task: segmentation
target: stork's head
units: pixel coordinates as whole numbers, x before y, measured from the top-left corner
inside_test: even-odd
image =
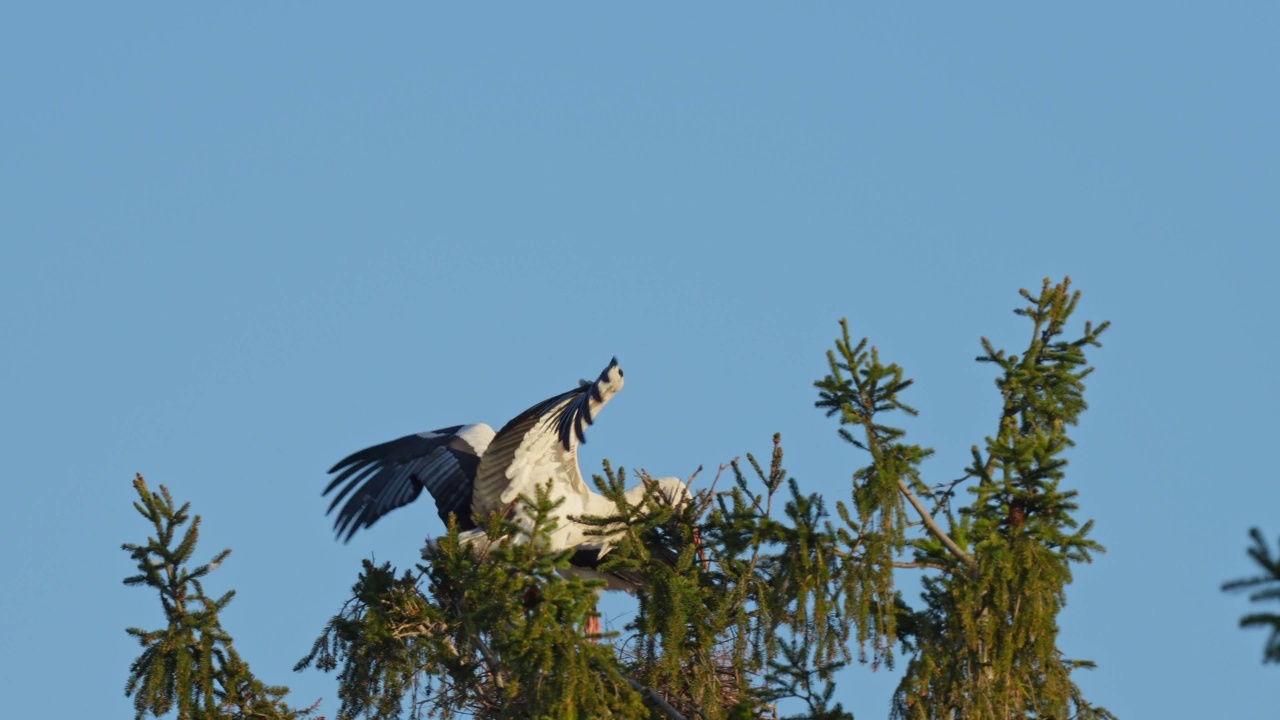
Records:
[[[606,402],[622,388],[624,383],[624,374],[615,356],[593,384],[593,390],[596,395],[595,400],[600,403]],[[588,385],[585,380],[582,385]]]

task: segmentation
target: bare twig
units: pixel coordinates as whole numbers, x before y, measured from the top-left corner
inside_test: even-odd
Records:
[[[685,484],[687,489],[691,490],[693,482],[702,471],[704,466],[699,465],[697,469],[692,473],[688,479]]]
[[[899,488],[915,509],[930,532],[954,555],[972,568],[975,564],[974,559],[958,546],[952,538],[941,529],[916,496],[911,491],[904,480],[899,479]]]
[[[720,465],[711,485],[708,491],[708,495],[714,495],[715,490],[720,478],[725,470],[731,467],[738,462],[739,457],[736,457],[728,463]]]
[[[643,685],[638,681],[628,676],[624,676],[627,681],[633,689],[640,693],[644,698],[652,703],[672,720],[686,720],[684,716],[681,714],[663,698],[651,689]]]
[[[506,682],[505,677],[499,669],[499,664],[486,644],[478,634],[473,634],[472,639],[477,649],[480,653],[488,666],[496,686],[500,689],[505,689]]]
[[[895,561],[893,563],[893,567],[907,569],[923,569],[944,570],[945,568],[930,563],[916,562],[901,562]]]

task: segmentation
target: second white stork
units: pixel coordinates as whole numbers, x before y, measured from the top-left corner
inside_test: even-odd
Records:
[[[417,499],[424,488],[434,499],[439,516],[447,523],[451,513],[472,541],[483,535],[477,524],[496,511],[529,531],[533,523],[519,497],[533,498],[537,487],[551,481],[551,500],[564,500],[555,512],[557,527],[549,539],[549,550],[576,550],[572,560],[580,575],[605,578],[610,589],[634,589],[625,579],[596,574],[594,570],[616,536],[600,535],[598,527],[581,523],[581,516],[609,516],[618,510],[612,501],[591,489],[584,480],[577,461],[577,446],[585,440],[585,428],[593,423],[598,411],[623,387],[623,373],[615,357],[594,382],[581,381],[578,387],[539,402],[513,418],[496,433],[486,424],[457,425],[400,438],[350,454],[329,471],[337,474],[323,494],[337,491],[328,511],[341,507],[335,520],[335,532],[347,542],[359,529],[371,527],[384,515]],[[686,483],[670,476],[653,481],[666,502],[679,507],[691,499]],[[643,484],[626,492],[628,503],[639,505],[648,491]]]

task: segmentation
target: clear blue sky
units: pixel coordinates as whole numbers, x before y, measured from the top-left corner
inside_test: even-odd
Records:
[[[225,620],[256,672],[335,712],[333,677],[289,671],[345,596],[362,556],[411,563],[424,536],[441,531],[431,507],[408,508],[346,547],[333,541],[320,493],[328,466],[349,451],[406,433],[474,420],[495,423],[621,358],[629,384],[590,433],[584,466],[604,459],[670,476],[767,449],[772,432],[783,432],[789,467],[805,487],[844,498],[858,457],[814,408],[812,387],[841,315],[916,378],[914,439],[939,450],[926,469],[938,481],[957,477],[968,446],[993,430],[996,404],[990,369],[973,364],[981,334],[1013,346],[1026,336],[1012,309],[1017,288],[1069,273],[1085,294],[1081,317],[1111,320],[1068,476],[1108,553],[1075,574],[1060,640],[1067,654],[1100,663],[1079,679],[1091,697],[1127,718],[1274,718],[1277,668],[1260,666],[1263,635],[1235,628],[1247,604],[1216,589],[1252,569],[1243,554],[1251,524],[1280,536],[1280,480],[1275,469],[1277,320],[1280,16],[1274,4],[1119,3],[1068,7],[919,4],[908,10],[832,6],[380,6],[363,10],[298,2],[180,8],[162,4],[14,4],[0,23],[0,436],[8,467],[0,519],[0,692],[11,715],[128,716],[123,681],[135,650],[123,627],[160,623],[154,598],[119,582],[132,569],[119,545],[146,535],[131,506],[133,473],[169,486],[205,516],[204,556],[231,545],[235,552],[209,585],[240,591]],[[853,668],[838,693],[862,720],[884,717],[895,676]]]

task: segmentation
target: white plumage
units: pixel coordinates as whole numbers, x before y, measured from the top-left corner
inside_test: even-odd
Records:
[[[578,466],[577,448],[597,413],[623,387],[623,372],[614,358],[594,382],[581,381],[579,387],[544,400],[516,416],[496,433],[486,424],[460,425],[408,436],[356,452],[336,464],[329,472],[338,473],[325,490],[326,495],[341,487],[329,508],[331,513],[349,495],[335,521],[335,531],[347,541],[361,527],[369,527],[386,514],[415,500],[425,488],[435,501],[440,517],[447,522],[452,513],[469,542],[484,539],[478,523],[491,513],[501,513],[528,531],[533,523],[518,498],[533,498],[537,487],[550,481],[551,499],[564,501],[556,511],[558,526],[549,539],[549,550],[575,550],[574,561],[583,575],[603,577],[592,570],[610,547],[610,535],[588,534],[594,528],[576,520],[583,516],[607,516],[617,512],[613,502],[588,487]],[[679,506],[689,501],[687,485],[677,478],[661,478],[654,481],[666,502]],[[639,505],[647,493],[643,484],[626,492],[628,502]],[[629,589],[629,583],[613,576],[607,577],[611,589]]]

